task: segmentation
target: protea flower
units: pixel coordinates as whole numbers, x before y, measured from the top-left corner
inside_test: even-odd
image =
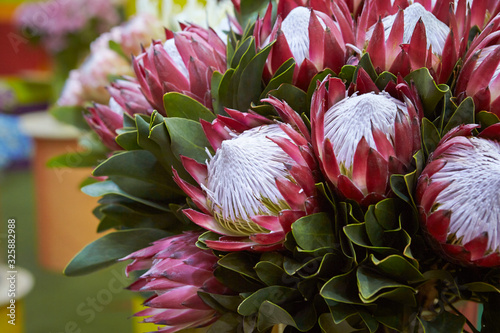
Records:
[[[420,147],[420,138],[419,121],[415,108],[408,98],[403,95],[403,102],[384,91],[374,91],[348,96],[343,82],[337,78],[325,78],[313,96],[311,110],[312,142],[323,172],[328,181],[336,187],[343,196],[366,205],[377,202],[390,194],[389,177],[395,173],[405,173],[408,169],[413,155]],[[357,80],[361,83],[363,77],[359,76]]]
[[[472,136],[471,131],[478,125],[462,125],[450,131],[443,137],[438,146],[429,159],[429,163],[423,171],[419,179],[416,196],[424,225],[430,237],[444,252],[448,257],[463,264],[469,264],[478,266],[491,267],[500,265],[500,212],[498,208],[500,197],[500,124],[495,124],[485,129],[476,137]]]
[[[460,101],[468,96],[473,97],[475,105],[476,112],[484,110],[492,112],[500,117],[500,48],[498,44],[500,40],[500,16],[497,16],[490,24],[472,43],[465,57],[463,68],[459,75],[455,89],[455,93]]]
[[[138,113],[150,115],[153,111],[152,107],[141,92],[140,86],[135,78],[129,77],[124,77],[111,83],[111,86],[107,87],[108,92],[120,107],[131,116]]]
[[[167,326],[160,327],[158,331],[163,333],[176,332],[183,329],[207,326],[218,318],[217,312],[203,302],[197,293],[201,291],[218,294],[227,294],[232,292],[216,280],[213,273],[218,259],[211,251],[199,249],[195,244],[200,234],[199,232],[185,232],[185,233],[158,240],[148,247],[135,252],[122,259],[122,261],[131,259],[135,260],[127,266],[126,271],[127,277],[130,272],[147,269],[145,273],[128,288],[133,291],[150,292],[156,293],[143,303],[148,308],[135,314],[135,316],[145,317],[144,322]]]
[[[207,30],[194,25],[184,26],[183,31],[176,33],[167,32],[167,40],[164,45],[161,41],[154,41],[149,48],[133,60],[134,69],[143,93],[151,105],[159,112],[166,115],[163,103],[163,94],[170,92],[178,92],[193,98],[209,108],[212,106],[211,87],[211,79],[214,71],[225,72],[226,68],[226,47],[224,43],[212,29]]]
[[[117,135],[116,130],[123,128],[123,117],[124,111],[118,103],[112,98],[109,100],[109,106],[101,104],[94,104],[94,107],[88,107],[89,114],[84,114],[84,117],[90,127],[101,139],[105,146],[112,150],[121,150],[122,148],[116,143],[115,139]]]
[[[387,16],[380,20],[366,32],[367,47],[366,51],[370,54],[372,62],[379,72],[386,70],[396,74],[406,75],[412,70],[427,67],[434,72],[438,72],[438,81],[445,82],[451,73],[458,57],[457,43],[448,26],[437,18],[418,3],[414,3],[403,10],[399,10],[397,14]],[[365,10],[371,9],[366,5]]]
[[[347,63],[348,54],[342,31],[336,21],[324,13],[300,6],[293,8],[285,17],[279,16],[271,31],[271,5],[263,19],[257,21],[254,31],[257,45],[264,46],[275,40],[267,62],[265,77],[270,78],[284,62],[291,58],[295,60],[296,64],[293,81],[295,85],[302,89],[307,90],[312,77],[320,71],[329,68],[339,74],[341,67]]]
[[[291,230],[291,224],[299,218],[316,212],[318,208],[313,171],[316,163],[307,143],[309,135],[305,126],[300,117],[287,105],[274,99],[264,100],[274,105],[284,120],[293,125],[301,134],[290,125],[274,123],[260,115],[225,109],[232,118],[220,116],[212,123],[202,121],[203,127],[210,143],[216,151],[204,165],[186,157],[182,157],[183,165],[200,187],[193,186],[182,180],[174,171],[174,178],[178,185],[189,195],[200,210],[184,209],[184,214],[195,223],[206,229],[223,236],[216,240],[205,240],[206,244],[213,249],[225,251],[251,250],[256,251],[269,251],[281,248],[286,233]]]

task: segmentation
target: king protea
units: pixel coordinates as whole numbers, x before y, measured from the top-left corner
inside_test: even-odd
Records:
[[[311,108],[312,143],[326,179],[337,188],[341,195],[365,205],[377,202],[390,194],[389,182],[391,174],[408,172],[415,151],[420,150],[420,133],[418,116],[413,104],[404,94],[402,102],[385,91],[358,92],[348,96],[344,83],[340,79],[327,77],[319,86],[313,96]],[[365,80],[363,75],[359,75],[357,79],[359,86]]]
[[[488,267],[500,266],[500,211],[498,207],[500,200],[500,124],[494,124],[485,129],[476,137],[471,135],[472,130],[478,125],[462,125],[448,132],[442,139],[436,149],[429,158],[429,163],[423,171],[419,179],[416,196],[424,225],[429,236],[444,252],[452,260],[465,264]]]
[[[185,209],[184,214],[196,224],[221,236],[217,239],[205,240],[206,244],[213,249],[225,251],[251,250],[256,251],[269,251],[281,248],[286,233],[291,230],[291,224],[299,218],[316,212],[318,208],[316,195],[314,174],[315,162],[312,152],[308,147],[308,132],[300,117],[287,105],[274,99],[265,100],[273,104],[288,124],[273,123],[266,118],[255,114],[226,109],[230,117],[219,116],[211,123],[202,120],[203,128],[209,141],[215,150],[215,154],[202,164],[183,156],[182,161],[185,168],[199,185],[198,187],[189,184],[174,173],[174,178],[177,183],[192,199],[199,210]]]
[[[183,31],[175,33],[167,31],[167,40],[164,44],[158,40],[153,42],[149,48],[133,60],[134,69],[143,93],[151,105],[161,114],[166,115],[163,103],[163,94],[170,92],[178,92],[188,96],[210,108],[212,104],[211,90],[211,79],[214,71],[225,72],[226,68],[226,45],[212,29],[205,29],[195,25],[183,26]]]
[[[273,28],[271,30],[271,6],[269,6],[266,14],[263,19],[257,20],[254,32],[257,45],[265,46],[271,42],[275,42],[269,56],[265,70],[264,77],[273,75],[286,60],[293,58],[296,63],[293,80],[294,84],[306,91],[313,76],[328,67],[338,74],[346,63],[348,54],[340,26],[332,17],[322,12],[299,6],[291,1],[284,1],[284,3],[290,3],[291,9],[282,5],[277,7],[283,11],[278,13],[278,17]]]
[[[206,326],[215,321],[219,317],[216,311],[204,303],[198,295],[198,291],[202,291],[217,294],[227,294],[232,292],[217,281],[213,274],[218,259],[211,251],[199,249],[196,245],[200,232],[185,232],[185,233],[158,240],[148,247],[135,252],[120,260],[134,259],[126,268],[127,277],[130,272],[147,269],[128,289],[135,291],[155,293],[143,303],[148,308],[135,314],[135,316],[146,317],[143,322],[166,325],[159,328],[158,332],[169,333],[186,329]]]

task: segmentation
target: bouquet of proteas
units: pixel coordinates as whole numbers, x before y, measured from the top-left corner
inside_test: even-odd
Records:
[[[126,269],[138,277],[129,289],[151,293],[138,315],[159,326],[158,332],[175,332],[182,329],[210,325],[210,332],[269,332],[277,324],[287,332],[497,332],[500,303],[500,29],[500,1],[471,1],[285,0],[277,2],[234,0],[238,23],[233,18],[226,37],[194,24],[184,24],[179,32],[166,31],[166,41],[157,40],[132,60],[135,77],[111,84],[109,105],[96,105],[85,117],[112,152],[93,170],[94,183],[83,188],[84,193],[101,198],[94,212],[101,220],[97,231],[117,229],[84,248],[65,269],[68,276],[87,273],[122,260],[133,259]],[[483,303],[481,326],[467,319],[456,306],[457,301]]]

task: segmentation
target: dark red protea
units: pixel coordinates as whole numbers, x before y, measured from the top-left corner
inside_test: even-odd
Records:
[[[135,316],[145,317],[144,322],[166,326],[159,327],[158,332],[168,333],[175,332],[185,329],[207,326],[217,320],[219,313],[204,303],[198,295],[199,291],[218,294],[228,294],[232,292],[216,280],[214,273],[218,258],[209,250],[202,250],[195,245],[200,234],[199,232],[185,232],[185,233],[158,240],[148,247],[135,252],[120,260],[123,260],[134,259],[126,268],[127,277],[130,272],[147,269],[129,288],[131,291],[150,292],[156,293],[143,303],[148,308],[135,314]]]
[[[211,86],[211,79],[214,71],[225,72],[226,68],[226,45],[212,29],[205,29],[195,25],[184,26],[181,32],[173,33],[167,30],[167,40],[164,44],[160,41],[154,41],[149,48],[133,60],[134,69],[143,93],[151,105],[161,114],[166,115],[163,103],[163,94],[170,92],[179,92],[192,98],[210,108],[212,107]]]
[[[489,267],[500,266],[500,212],[499,208],[500,196],[500,124],[494,124],[485,129],[476,137],[471,135],[472,130],[478,125],[462,125],[453,129],[444,136],[436,149],[429,158],[429,162],[419,178],[416,196],[424,225],[429,237],[443,250],[447,257],[462,264]]]
[[[420,130],[418,116],[414,106],[407,97],[403,95],[403,102],[384,91],[377,91],[355,93],[349,96],[342,80],[327,77],[319,86],[313,96],[311,108],[312,143],[324,174],[328,181],[336,187],[343,196],[366,205],[377,202],[390,194],[389,178],[391,174],[407,172],[413,156],[420,147]],[[357,79],[359,87],[364,80],[361,74]]]
[[[308,147],[308,131],[298,114],[287,105],[275,99],[263,100],[272,103],[288,124],[273,123],[268,119],[253,113],[243,113],[233,110],[225,109],[231,117],[220,116],[211,123],[202,120],[203,129],[215,152],[204,165],[188,158],[182,157],[184,167],[198,183],[199,187],[188,184],[175,173],[174,180],[189,195],[200,210],[185,209],[184,214],[195,223],[208,230],[221,235],[217,240],[205,240],[206,244],[213,249],[225,251],[251,250],[256,251],[269,251],[282,248],[282,243],[287,232],[291,231],[291,224],[299,218],[318,211],[314,176],[315,162],[312,151]]]

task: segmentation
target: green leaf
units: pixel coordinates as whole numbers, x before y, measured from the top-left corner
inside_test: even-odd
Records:
[[[176,92],[170,92],[172,93],[167,93],[163,96],[164,106],[168,117],[176,117],[188,119],[193,120],[198,122],[201,118],[211,123],[215,119],[215,115],[207,108],[204,105],[190,97]]]
[[[389,82],[391,82],[391,81],[395,83],[397,82],[397,77],[393,74],[389,72],[382,72],[375,81],[375,85],[381,90],[384,90]]]
[[[358,64],[356,72],[354,75],[355,79],[357,75],[357,72],[361,66],[368,74],[373,82],[377,81],[378,76],[368,53],[365,53],[361,58]]]
[[[257,263],[255,257],[247,253],[241,252],[234,252],[228,254],[220,259],[219,258],[218,264],[221,266],[239,273],[252,279],[258,280],[258,277],[254,269],[255,264]]]
[[[496,293],[500,294],[500,289],[490,284],[483,282],[474,282],[470,283],[464,284],[461,286],[473,292],[489,292]]]
[[[82,151],[74,153],[75,152],[68,153],[54,157],[48,160],[46,166],[50,168],[55,168],[68,167],[72,168],[89,167],[94,167],[106,158],[106,155],[99,152],[95,153],[92,151]]]
[[[146,247],[151,243],[156,240],[169,236],[169,233],[158,229],[133,229],[131,230],[119,231],[108,234],[89,244],[74,257],[64,270],[64,274],[68,276],[77,276],[90,273],[116,263],[118,259],[122,258],[133,252]]]
[[[422,140],[425,151],[428,157],[436,148],[441,138],[438,130],[434,124],[426,118],[422,118]]]
[[[379,260],[371,253],[370,258],[373,263],[379,271],[397,280],[402,280],[407,281],[411,283],[425,280],[424,276],[420,272],[414,265],[407,260],[401,256],[397,255],[392,255],[388,256],[381,260]]]
[[[83,187],[81,190],[86,194],[93,197],[100,197],[109,194],[113,194],[121,196],[133,200],[150,207],[158,209],[163,211],[170,212],[170,209],[162,204],[141,198],[130,194],[122,190],[118,185],[111,181],[105,181],[96,183]]]
[[[341,71],[338,76],[341,79],[346,81],[346,86],[348,86],[353,82],[355,77],[355,73],[357,73],[357,67],[352,65],[344,65],[341,70]]]
[[[300,297],[300,293],[296,289],[282,286],[269,286],[261,289],[244,299],[238,307],[238,313],[244,316],[248,316],[254,314],[258,312],[261,305],[264,301],[280,304],[298,299]]]
[[[334,277],[324,284],[320,291],[320,295],[327,300],[331,300],[342,303],[363,305],[364,304],[359,297],[358,292],[358,288],[357,283],[356,274],[355,270],[351,270],[350,272],[340,275]]]
[[[132,131],[128,131],[119,133],[115,140],[120,146],[126,150],[135,150],[142,149],[137,142],[137,137],[138,133],[137,130],[130,130]]]
[[[331,221],[326,213],[319,213],[310,215],[301,218],[292,224],[292,233],[298,245],[305,250],[315,250],[321,248],[335,247],[335,237],[333,233]]]
[[[415,292],[413,288],[407,285],[402,284],[394,280],[378,274],[363,266],[360,266],[357,271],[356,275],[361,299],[366,302],[374,302],[378,297],[383,297],[398,301],[404,304],[415,304],[415,299],[413,295]]]
[[[285,83],[292,84],[293,75],[295,67],[295,60],[292,58],[290,58],[281,65],[271,79],[269,83],[261,94],[260,99],[266,98],[269,91],[278,89],[280,85]]]
[[[249,37],[242,41],[239,41],[236,49],[234,53],[233,57],[230,62],[230,67],[235,69],[239,66],[245,67],[256,54],[255,47],[255,41],[253,37]]]
[[[422,68],[412,72],[405,77],[405,80],[410,83],[413,82],[417,88],[418,93],[422,101],[424,109],[425,116],[431,118],[434,113],[436,107],[440,101],[449,89],[448,85],[442,84],[436,84],[427,68]]]
[[[151,152],[144,150],[135,150],[133,151],[120,152],[112,156],[104,162],[99,165],[93,172],[93,176],[120,176],[140,180],[150,184],[154,186],[153,190],[165,198],[173,198],[186,195],[178,187],[173,180],[171,175],[164,169]],[[133,188],[129,193],[134,194]]]
[[[198,291],[198,294],[203,301],[208,305],[219,312],[224,313],[228,311],[236,312],[238,307],[241,302],[240,296],[213,294],[201,291]]]
[[[273,44],[272,43],[268,45],[253,57],[246,67],[241,67],[242,64],[239,65],[233,78],[238,78],[237,84],[238,84],[236,107],[240,110],[245,110],[249,109],[252,103],[255,104],[259,102],[262,91],[262,73]],[[238,76],[240,72],[241,70],[241,76]]]
[[[203,164],[208,157],[205,149],[211,147],[205,135],[200,123],[189,119],[179,118],[165,118],[165,123],[170,134],[172,151],[180,161],[180,155],[192,158]]]
[[[446,134],[449,131],[453,128],[462,124],[470,124],[474,123],[474,103],[472,98],[468,97],[459,105],[457,109],[451,117],[444,129],[442,135]]]
[[[481,130],[489,126],[497,123],[500,122],[500,121],[499,117],[495,114],[487,111],[480,111],[476,116],[478,122],[481,126]]]
[[[220,80],[213,81],[212,84],[218,84],[217,88],[212,90],[212,94],[214,95],[214,111],[216,114],[227,115],[223,107],[233,108],[233,95],[234,95],[232,83],[232,78],[236,70],[230,67],[224,74]]]
[[[285,83],[281,85],[278,89],[270,91],[269,94],[281,100],[285,100],[291,108],[300,114],[308,111],[309,107],[307,104],[307,94],[302,90],[290,84]]]
[[[310,105],[313,93],[315,92],[318,84],[318,81],[321,82],[325,79],[327,75],[330,75],[334,77],[337,75],[330,69],[327,68],[322,71],[318,73],[312,78],[307,91],[307,104]],[[309,114],[309,112],[306,113]]]
[[[208,333],[232,333],[236,332],[241,323],[241,317],[235,313],[227,312],[220,317],[215,323],[211,324],[207,332]]]
[[[461,333],[464,325],[466,321],[464,316],[457,316],[448,312],[443,310],[433,321],[427,321],[423,320],[419,317],[417,317],[423,325],[424,329],[424,333],[444,333],[442,332],[451,333]]]
[[[294,311],[291,315],[286,306],[281,307],[269,301],[264,301],[259,309],[257,327],[261,333],[262,332],[277,324],[283,324],[295,328],[301,332],[310,332],[313,328],[317,321],[317,315],[313,305],[306,303],[299,306],[297,311]]]
[[[268,261],[261,261],[255,266],[255,270],[260,280],[269,286],[276,285],[292,285],[301,281],[296,277],[290,276],[279,266],[275,264]]]

